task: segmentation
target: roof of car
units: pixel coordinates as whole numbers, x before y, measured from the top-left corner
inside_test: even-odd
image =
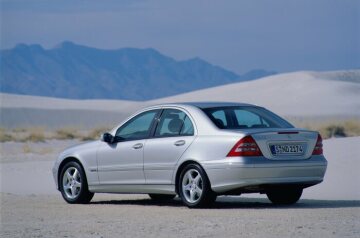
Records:
[[[185,106],[187,105],[192,106],[203,109],[206,108],[221,107],[240,106],[256,106],[254,105],[245,103],[227,102],[178,102],[180,103],[176,103],[160,104],[163,106]]]

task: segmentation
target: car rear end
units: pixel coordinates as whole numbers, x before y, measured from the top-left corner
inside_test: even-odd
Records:
[[[275,188],[284,187],[297,188],[302,189],[319,183],[323,180],[327,166],[327,162],[323,155],[322,138],[318,132],[295,128],[283,119],[265,109],[253,106],[233,106],[202,109],[217,126],[219,133],[217,140],[225,141],[221,138],[233,138],[233,140],[227,139],[227,151],[222,158],[212,158],[202,162],[211,183],[212,190],[219,194],[235,194],[256,192],[265,193]],[[220,124],[219,119],[223,120]]]

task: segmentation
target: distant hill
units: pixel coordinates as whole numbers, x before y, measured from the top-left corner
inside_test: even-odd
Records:
[[[177,61],[160,53],[153,49],[124,48],[115,50],[104,50],[78,45],[71,42],[64,42],[51,49],[45,49],[38,45],[30,45],[20,44],[12,49],[0,51],[0,64],[1,84],[0,91],[7,93],[56,97],[76,99],[110,99],[143,100],[154,99],[226,84],[251,80],[274,74],[275,72],[260,70],[254,70],[242,75],[238,75],[221,67],[215,66],[199,58],[195,58],[183,61]]]

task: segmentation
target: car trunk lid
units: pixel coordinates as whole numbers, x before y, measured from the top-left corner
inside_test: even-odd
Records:
[[[311,157],[314,148],[317,140],[318,133],[313,131],[294,129],[284,129],[273,131],[266,131],[249,133],[255,140],[264,156],[269,159],[280,160],[290,160],[306,159]]]

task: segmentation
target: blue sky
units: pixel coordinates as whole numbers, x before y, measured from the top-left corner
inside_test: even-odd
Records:
[[[154,48],[167,55],[179,60],[198,57],[238,73],[243,73],[251,69],[260,68],[282,72],[300,70],[331,70],[360,68],[360,0],[354,0],[228,0],[210,1],[184,0],[178,1],[162,0],[14,0],[1,0],[1,49],[10,48],[19,43],[38,43],[49,49],[62,41],[67,40],[94,47],[110,49],[123,47]]]

